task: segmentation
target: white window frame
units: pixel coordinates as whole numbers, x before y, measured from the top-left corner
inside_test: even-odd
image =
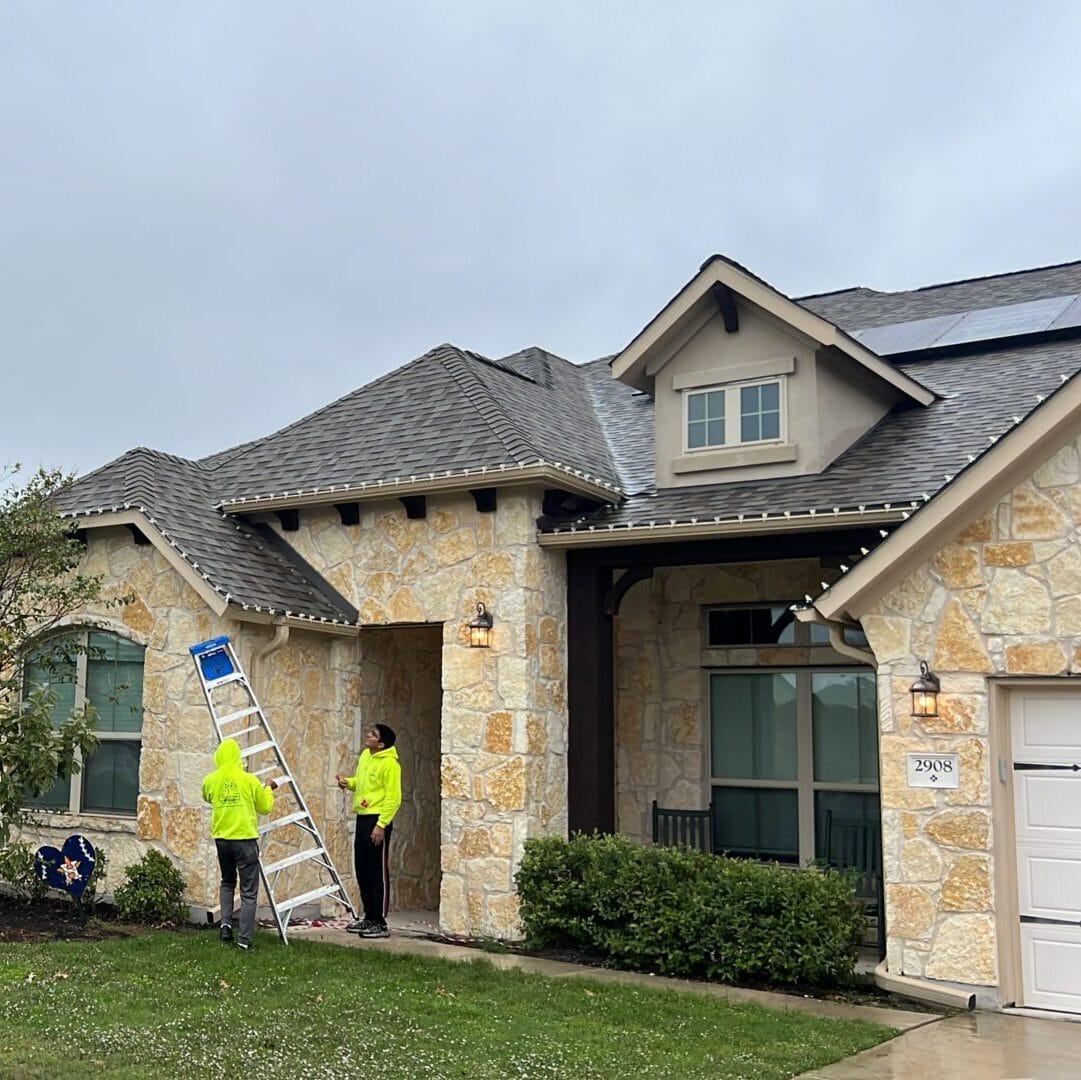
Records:
[[[755,379],[688,388],[682,391],[682,440],[684,453],[691,455],[725,448],[784,444],[787,440],[786,375],[771,375]],[[776,383],[778,387],[779,424],[778,436],[774,438],[742,441],[741,393],[742,389]],[[716,444],[710,443],[696,447],[689,446],[689,403],[693,395],[706,394],[718,391],[725,392],[725,442]]]
[[[85,773],[82,752],[76,750],[77,772],[73,771],[69,778],[69,801],[67,809],[31,804],[28,808],[37,813],[67,813],[75,816],[88,817],[134,819],[137,815],[137,809],[129,811],[117,810],[85,810],[81,808],[83,780]],[[75,658],[76,670],[74,702],[75,712],[85,708],[87,702],[86,691],[89,636],[91,632],[110,635],[139,644],[112,629],[82,626],[70,627],[58,632],[59,636],[71,635],[78,638],[78,651]],[[137,732],[120,732],[95,729],[94,733],[99,743],[114,741],[139,743],[140,770],[141,770],[143,733],[141,724]],[[144,649],[144,673],[145,669],[145,653]]]
[[[711,801],[716,787],[785,790],[794,790],[797,795],[797,820],[799,844],[798,865],[805,866],[816,859],[815,812],[815,793],[821,791],[880,795],[881,783],[861,784],[814,780],[813,721],[813,675],[818,674],[873,674],[873,669],[859,666],[830,666],[772,665],[759,667],[713,667],[707,669],[708,703],[708,729],[706,770]],[[713,675],[792,674],[796,681],[796,711],[797,777],[785,780],[724,778],[713,776]]]

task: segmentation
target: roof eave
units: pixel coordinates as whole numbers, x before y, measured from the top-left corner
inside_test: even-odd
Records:
[[[624,494],[618,486],[584,471],[556,462],[539,461],[528,465],[481,467],[442,474],[430,473],[422,475],[323,487],[302,488],[277,494],[246,496],[224,500],[215,507],[229,514],[376,500],[411,495],[463,492],[480,488],[524,486],[546,484],[605,503],[621,502]]]
[[[661,340],[678,327],[715,284],[722,284],[821,345],[834,347],[918,404],[928,406],[936,399],[934,393],[861,344],[834,324],[810,311],[770,286],[724,259],[714,258],[706,263],[699,272],[611,362],[612,376],[649,393],[651,380],[646,370],[651,355]]]

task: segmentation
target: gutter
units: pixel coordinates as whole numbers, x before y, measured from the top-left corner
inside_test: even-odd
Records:
[[[249,663],[249,681],[254,687],[256,672],[262,661],[280,649],[287,643],[290,633],[290,623],[281,616],[276,616],[273,623],[275,630],[274,634],[270,641],[258,647],[254,652]]]
[[[922,979],[888,973],[887,963],[883,960],[874,968],[873,977],[877,986],[886,991],[921,1002],[971,1012],[975,1007],[976,997],[975,993],[953,988]]]

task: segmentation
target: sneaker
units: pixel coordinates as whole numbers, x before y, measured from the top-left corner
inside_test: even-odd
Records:
[[[234,941],[231,926],[227,925],[221,925],[219,935],[221,943],[231,943]]]
[[[347,932],[362,934],[374,925],[372,922],[366,919],[359,919],[352,922],[345,928]]]
[[[246,952],[250,952],[254,949],[250,942],[236,941],[236,947],[240,950]]]
[[[389,937],[389,930],[386,924],[369,923],[368,928],[358,931],[361,937],[368,938],[385,938]]]

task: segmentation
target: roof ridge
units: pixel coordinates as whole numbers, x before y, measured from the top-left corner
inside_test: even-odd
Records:
[[[452,347],[453,351],[451,355],[443,358],[443,363],[470,402],[513,459],[520,462],[525,458],[533,457],[539,460],[540,456],[526,438],[524,434],[512,420],[486,385],[467,365],[465,351]]]
[[[926,292],[937,289],[1009,277],[1016,277],[1074,266],[1081,265],[1081,260],[1068,260],[1058,263],[1024,268],[933,283],[904,289],[884,290],[862,285],[815,293],[805,294],[792,298],[799,301],[862,291],[873,293],[880,296],[896,296],[905,294]]]

